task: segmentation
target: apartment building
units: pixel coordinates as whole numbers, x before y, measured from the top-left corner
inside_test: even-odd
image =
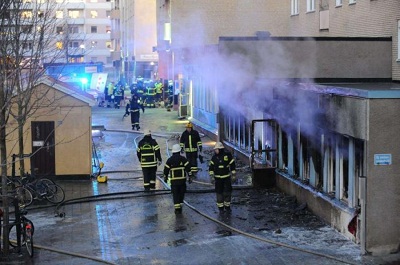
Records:
[[[66,1],[56,0],[50,0],[58,4],[53,8],[57,19],[57,26],[56,30],[59,35],[57,46],[65,50],[65,56],[58,58],[57,62],[66,63],[100,62],[104,64],[106,71],[111,70],[112,66],[111,53],[113,50],[111,39],[111,22],[110,18],[111,12],[111,0],[70,0]]]
[[[112,60],[116,70],[116,78],[130,85],[139,77],[156,80],[158,77],[158,54],[155,49],[157,44],[156,33],[156,11],[155,0],[114,0],[111,13],[112,25],[112,31],[111,38],[112,44],[115,48],[112,53]]]
[[[399,34],[400,4],[397,0],[381,1],[331,0],[251,1],[240,0],[213,1],[157,0],[158,40],[161,67],[166,78],[175,80],[187,109],[186,114],[199,129],[221,141],[239,157],[251,158],[251,164],[262,170],[254,170],[253,184],[264,183],[263,178],[272,178],[279,188],[292,195],[346,236],[359,243],[363,253],[381,254],[399,251],[400,200],[399,193],[399,145],[395,138],[400,126],[397,118],[400,108],[398,50]]]

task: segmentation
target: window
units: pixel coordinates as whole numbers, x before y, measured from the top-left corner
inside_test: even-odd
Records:
[[[106,17],[109,18],[111,17],[111,11],[107,10],[106,13]]]
[[[80,42],[78,41],[71,41],[68,43],[68,47],[71,48],[79,48],[80,46]]]
[[[63,48],[63,42],[59,41],[57,42],[56,43],[56,47],[57,49],[62,50]]]
[[[291,0],[291,15],[297,15],[299,13],[298,0]]]
[[[91,41],[91,48],[93,48],[97,47],[97,41]]]
[[[25,11],[21,12],[21,14],[22,18],[26,19],[27,18],[32,18],[33,16],[32,11]]]
[[[22,45],[23,50],[32,50],[33,48],[33,43],[31,42],[24,42]]]
[[[356,0],[349,0],[349,4],[355,4],[356,2]]]
[[[315,11],[315,0],[307,0],[307,12],[310,12]]]
[[[98,58],[96,57],[91,57],[90,60],[92,62],[97,62],[98,60]]]
[[[91,33],[97,33],[97,26],[91,26]]]
[[[61,26],[57,26],[56,29],[56,33],[59,34],[63,34],[63,27]]]
[[[68,13],[69,18],[79,18],[80,16],[80,11],[78,10],[69,10]]]
[[[32,0],[23,0],[23,3],[32,3]]]
[[[342,6],[342,0],[336,0],[336,6]]]
[[[68,32],[72,34],[80,33],[79,32],[79,27],[77,26],[69,26]]]
[[[398,39],[398,43],[397,48],[398,46],[397,50],[398,48],[397,53],[397,61],[400,61],[400,20],[398,20],[398,35],[397,33]]]
[[[91,11],[90,12],[91,18],[97,18],[98,16],[98,12],[94,10],[93,10]]]
[[[112,45],[111,41],[106,41],[106,46],[108,49],[112,49]]]
[[[56,13],[56,18],[61,19],[63,18],[63,11],[59,10],[57,10]]]
[[[106,26],[106,33],[111,33],[111,27],[110,26]]]
[[[38,16],[39,18],[43,18],[44,16],[44,12],[42,11],[38,11]]]

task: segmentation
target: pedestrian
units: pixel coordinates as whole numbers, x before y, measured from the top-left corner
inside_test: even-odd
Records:
[[[198,152],[202,153],[202,144],[199,132],[193,129],[193,125],[190,121],[186,125],[186,129],[182,134],[180,138],[180,145],[182,149],[186,154],[186,158],[187,158],[191,166],[191,171],[193,175],[194,179],[195,178],[198,171],[197,163],[198,153]]]
[[[174,205],[175,213],[182,213],[182,207],[186,190],[186,182],[188,179],[189,185],[192,181],[192,177],[189,162],[184,156],[180,155],[181,148],[179,144],[175,144],[172,148],[172,155],[166,162],[164,168],[164,180],[166,183],[170,179],[171,190],[173,197],[173,201]]]
[[[132,97],[128,104],[127,104],[125,109],[125,113],[124,117],[128,116],[130,113],[131,118],[131,122],[132,130],[135,130],[135,127],[138,132],[140,130],[140,126],[139,122],[140,118],[140,108],[144,114],[144,107],[137,95],[132,95]]]
[[[236,168],[235,161],[231,153],[225,150],[224,146],[221,142],[217,142],[213,149],[215,153],[212,157],[210,161],[209,168],[209,172],[211,179],[211,183],[215,185],[215,189],[217,202],[217,206],[220,213],[226,212],[230,213],[231,209],[230,204],[231,204],[232,186],[232,182],[236,182]]]
[[[151,189],[155,189],[156,178],[157,166],[160,166],[162,162],[160,148],[156,140],[152,138],[150,129],[144,133],[143,139],[139,141],[137,151],[137,156],[141,165],[143,174],[144,183],[144,187],[145,191],[149,191]]]

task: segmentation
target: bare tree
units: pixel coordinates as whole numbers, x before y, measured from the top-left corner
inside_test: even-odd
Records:
[[[46,91],[38,91],[38,81],[45,75],[45,70],[42,65],[44,61],[51,62],[63,55],[63,49],[56,45],[58,40],[56,29],[57,25],[55,13],[58,7],[55,1],[32,1],[10,0],[0,2],[0,78],[0,104],[1,108],[0,119],[0,146],[2,189],[2,194],[6,195],[8,163],[7,137],[17,129],[18,141],[18,154],[20,166],[20,177],[25,173],[24,154],[24,130],[26,121],[35,114],[39,108],[54,105],[55,102],[46,97]],[[8,208],[9,202],[7,197],[3,195],[3,217],[5,228],[7,228],[9,217]],[[8,254],[8,229],[3,229],[3,253]],[[9,126],[10,120],[15,121],[18,126]]]

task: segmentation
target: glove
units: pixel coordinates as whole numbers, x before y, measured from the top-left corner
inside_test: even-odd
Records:
[[[162,162],[163,161],[158,161],[158,166],[161,166]]]
[[[236,173],[232,173],[231,178],[231,182],[234,183],[235,183],[237,178],[236,177]]]

